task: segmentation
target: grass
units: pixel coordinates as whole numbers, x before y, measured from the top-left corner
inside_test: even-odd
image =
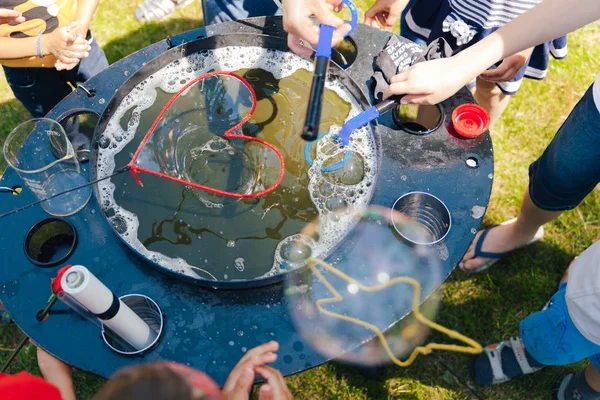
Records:
[[[469,277],[457,271],[442,288],[443,299],[438,321],[485,344],[501,340],[518,333],[519,320],[542,307],[551,295],[570,260],[584,250],[597,235],[600,222],[600,196],[597,189],[574,211],[564,213],[559,219],[549,224],[543,241],[519,251],[503,260],[489,273]],[[569,36],[570,53],[566,60],[552,63],[547,79],[543,82],[527,81],[514,99],[493,132],[496,168],[492,197],[484,224],[499,223],[517,214],[522,194],[528,182],[527,167],[542,152],[566,117],[600,70],[600,46],[595,45],[600,35],[600,23],[595,23]],[[429,358],[420,357],[412,367],[403,369],[390,367],[376,373],[331,363],[288,378],[288,383],[297,399],[469,399],[469,393],[443,368]],[[92,25],[95,36],[103,47],[111,63],[166,36],[192,29],[202,24],[200,7],[197,2],[181,10],[162,23],[141,25],[131,16],[139,0],[103,0]],[[549,368],[500,386],[476,388],[485,399],[549,399],[558,378],[565,373],[580,370],[585,362],[570,366]],[[0,80],[0,144],[15,125],[29,117],[4,81]],[[76,372],[74,377],[79,399],[90,398],[104,380],[83,372]],[[22,335],[16,327],[0,327],[0,363]],[[32,345],[28,346],[11,366],[11,373],[24,369],[39,374]],[[468,357],[445,353],[443,358],[461,377],[468,379]],[[367,0],[356,1],[364,12]],[[447,340],[433,335],[430,340]]]

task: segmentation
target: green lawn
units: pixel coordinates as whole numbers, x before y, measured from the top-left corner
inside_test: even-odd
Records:
[[[489,273],[469,277],[457,271],[443,287],[443,300],[438,321],[485,344],[517,334],[519,321],[542,306],[553,292],[569,261],[587,247],[597,235],[600,222],[600,194],[596,190],[580,206],[547,226],[547,233],[543,241],[515,253],[499,264]],[[553,63],[547,79],[543,82],[528,81],[513,100],[504,116],[493,131],[496,171],[491,203],[484,224],[498,223],[516,216],[522,194],[527,184],[527,166],[541,153],[565,118],[600,70],[600,23],[596,23],[571,35],[569,41],[570,52],[567,60]],[[389,367],[383,373],[373,374],[332,363],[289,378],[288,382],[297,399],[466,399],[470,395],[452,376],[430,358],[421,357],[409,368]],[[162,23],[141,25],[131,16],[138,2],[131,0],[103,0],[92,27],[96,37],[105,50],[111,63],[166,36],[194,28],[202,24],[200,6],[196,2]],[[585,363],[568,367],[548,368],[535,374],[501,386],[476,388],[485,399],[549,399],[558,378],[564,373],[581,369]],[[4,79],[0,79],[0,143],[15,125],[28,118],[28,114],[13,97]],[[82,372],[75,372],[75,382],[80,399],[89,398],[104,380]],[[0,363],[22,335],[16,327],[0,327]],[[38,373],[33,346],[28,346],[11,366],[12,373],[23,369]],[[445,353],[442,357],[459,375],[469,380],[468,357]],[[360,0],[356,4],[364,11],[370,1]],[[432,340],[445,341],[444,337],[432,336]]]

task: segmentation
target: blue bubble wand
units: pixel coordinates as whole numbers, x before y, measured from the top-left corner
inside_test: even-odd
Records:
[[[332,43],[333,35],[336,29],[333,25],[321,24],[319,38],[315,54],[314,72],[309,96],[304,126],[301,136],[304,140],[311,142],[317,139],[319,135],[318,129],[320,124],[325,85],[329,68],[332,51]],[[353,3],[349,0],[341,0],[347,6],[351,13],[350,30],[345,36],[347,36],[352,33],[358,24],[358,12]]]

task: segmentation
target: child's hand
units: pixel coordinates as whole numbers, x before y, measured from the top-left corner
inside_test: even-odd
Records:
[[[532,53],[533,48],[530,48],[509,57],[505,58],[497,68],[483,72],[480,76],[483,79],[492,82],[506,82],[512,80],[527,61]]]
[[[68,71],[74,69],[79,63],[79,59],[77,62],[71,63],[65,63],[60,60],[58,60],[55,64],[55,69],[59,71],[67,70]]]
[[[58,58],[57,67],[61,69],[71,69],[79,63],[80,59],[87,57],[91,48],[88,42],[80,37],[68,27],[64,27],[56,29],[51,33],[42,36],[42,52],[45,54],[52,54]]]
[[[25,18],[23,17],[21,13],[14,10],[0,8],[0,25],[5,24],[12,23],[10,22],[15,21],[19,23],[25,22]]]
[[[391,31],[409,1],[410,0],[377,0],[373,6],[365,12],[365,24],[375,27],[380,27],[388,31]]]
[[[274,368],[267,366],[257,366],[256,371],[268,382],[262,386],[259,391],[259,400],[292,400],[293,398],[285,381],[280,371]]]
[[[253,385],[255,376],[255,368],[276,361],[277,357],[275,353],[279,347],[277,342],[272,341],[252,349],[247,352],[233,369],[230,374],[223,388],[223,395],[226,400],[245,400],[249,399],[249,394]]]
[[[69,43],[73,43],[70,45],[77,47],[87,44],[89,49],[91,42],[91,38],[89,42],[85,38],[87,34],[87,29],[84,34],[83,29],[77,22],[73,22],[65,28],[69,38]],[[78,65],[79,61],[72,63],[65,63],[59,59],[55,64],[55,68],[60,71],[63,70],[71,70]]]
[[[288,47],[295,53],[301,55],[310,55],[312,50],[301,45],[299,41],[301,39],[305,40],[313,46],[316,46],[319,38],[319,29],[308,17],[314,15],[319,22],[336,27],[333,37],[333,45],[342,41],[346,33],[350,31],[350,26],[333,13],[333,9],[341,4],[341,0],[283,0],[283,23],[285,31],[288,32]]]
[[[471,79],[468,70],[454,57],[433,60],[416,64],[408,69],[393,77],[390,81],[390,86],[384,91],[384,98],[394,95],[406,95],[401,99],[402,104],[436,104],[450,97],[468,83]]]

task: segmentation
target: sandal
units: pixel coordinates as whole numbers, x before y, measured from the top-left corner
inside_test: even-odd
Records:
[[[574,374],[569,374],[561,378],[559,387],[557,391],[556,391],[554,395],[554,399],[559,400],[564,400],[565,398],[565,392],[567,388],[574,376]]]
[[[484,348],[482,353],[474,358],[473,363],[473,374],[478,384],[499,384],[510,380],[516,376],[530,374],[544,368],[538,364],[535,367],[530,365],[524,345],[520,337],[513,337],[499,343],[490,345]],[[503,364],[503,349],[510,348],[517,363],[511,362],[510,364],[513,368],[509,371],[505,371],[504,368],[509,366],[509,359]],[[485,371],[483,367],[489,365],[490,370]],[[491,369],[492,381],[489,380],[489,373]],[[515,368],[519,367],[520,371]]]
[[[140,22],[145,22],[158,21],[162,20],[180,8],[184,7],[192,3],[194,0],[145,0],[134,12],[135,18]]]
[[[480,273],[488,269],[505,256],[518,249],[518,248],[504,252],[498,253],[482,251],[483,243],[489,231],[499,225],[493,225],[481,231],[482,232],[477,240],[474,253],[476,258],[479,257],[488,258],[491,260],[477,268],[469,270],[465,269],[462,262],[458,263],[459,268],[464,272],[468,274]],[[528,245],[538,241],[544,236],[544,229],[542,225],[538,230],[534,236],[526,245]],[[516,218],[504,222],[500,225],[507,225],[515,222]]]

